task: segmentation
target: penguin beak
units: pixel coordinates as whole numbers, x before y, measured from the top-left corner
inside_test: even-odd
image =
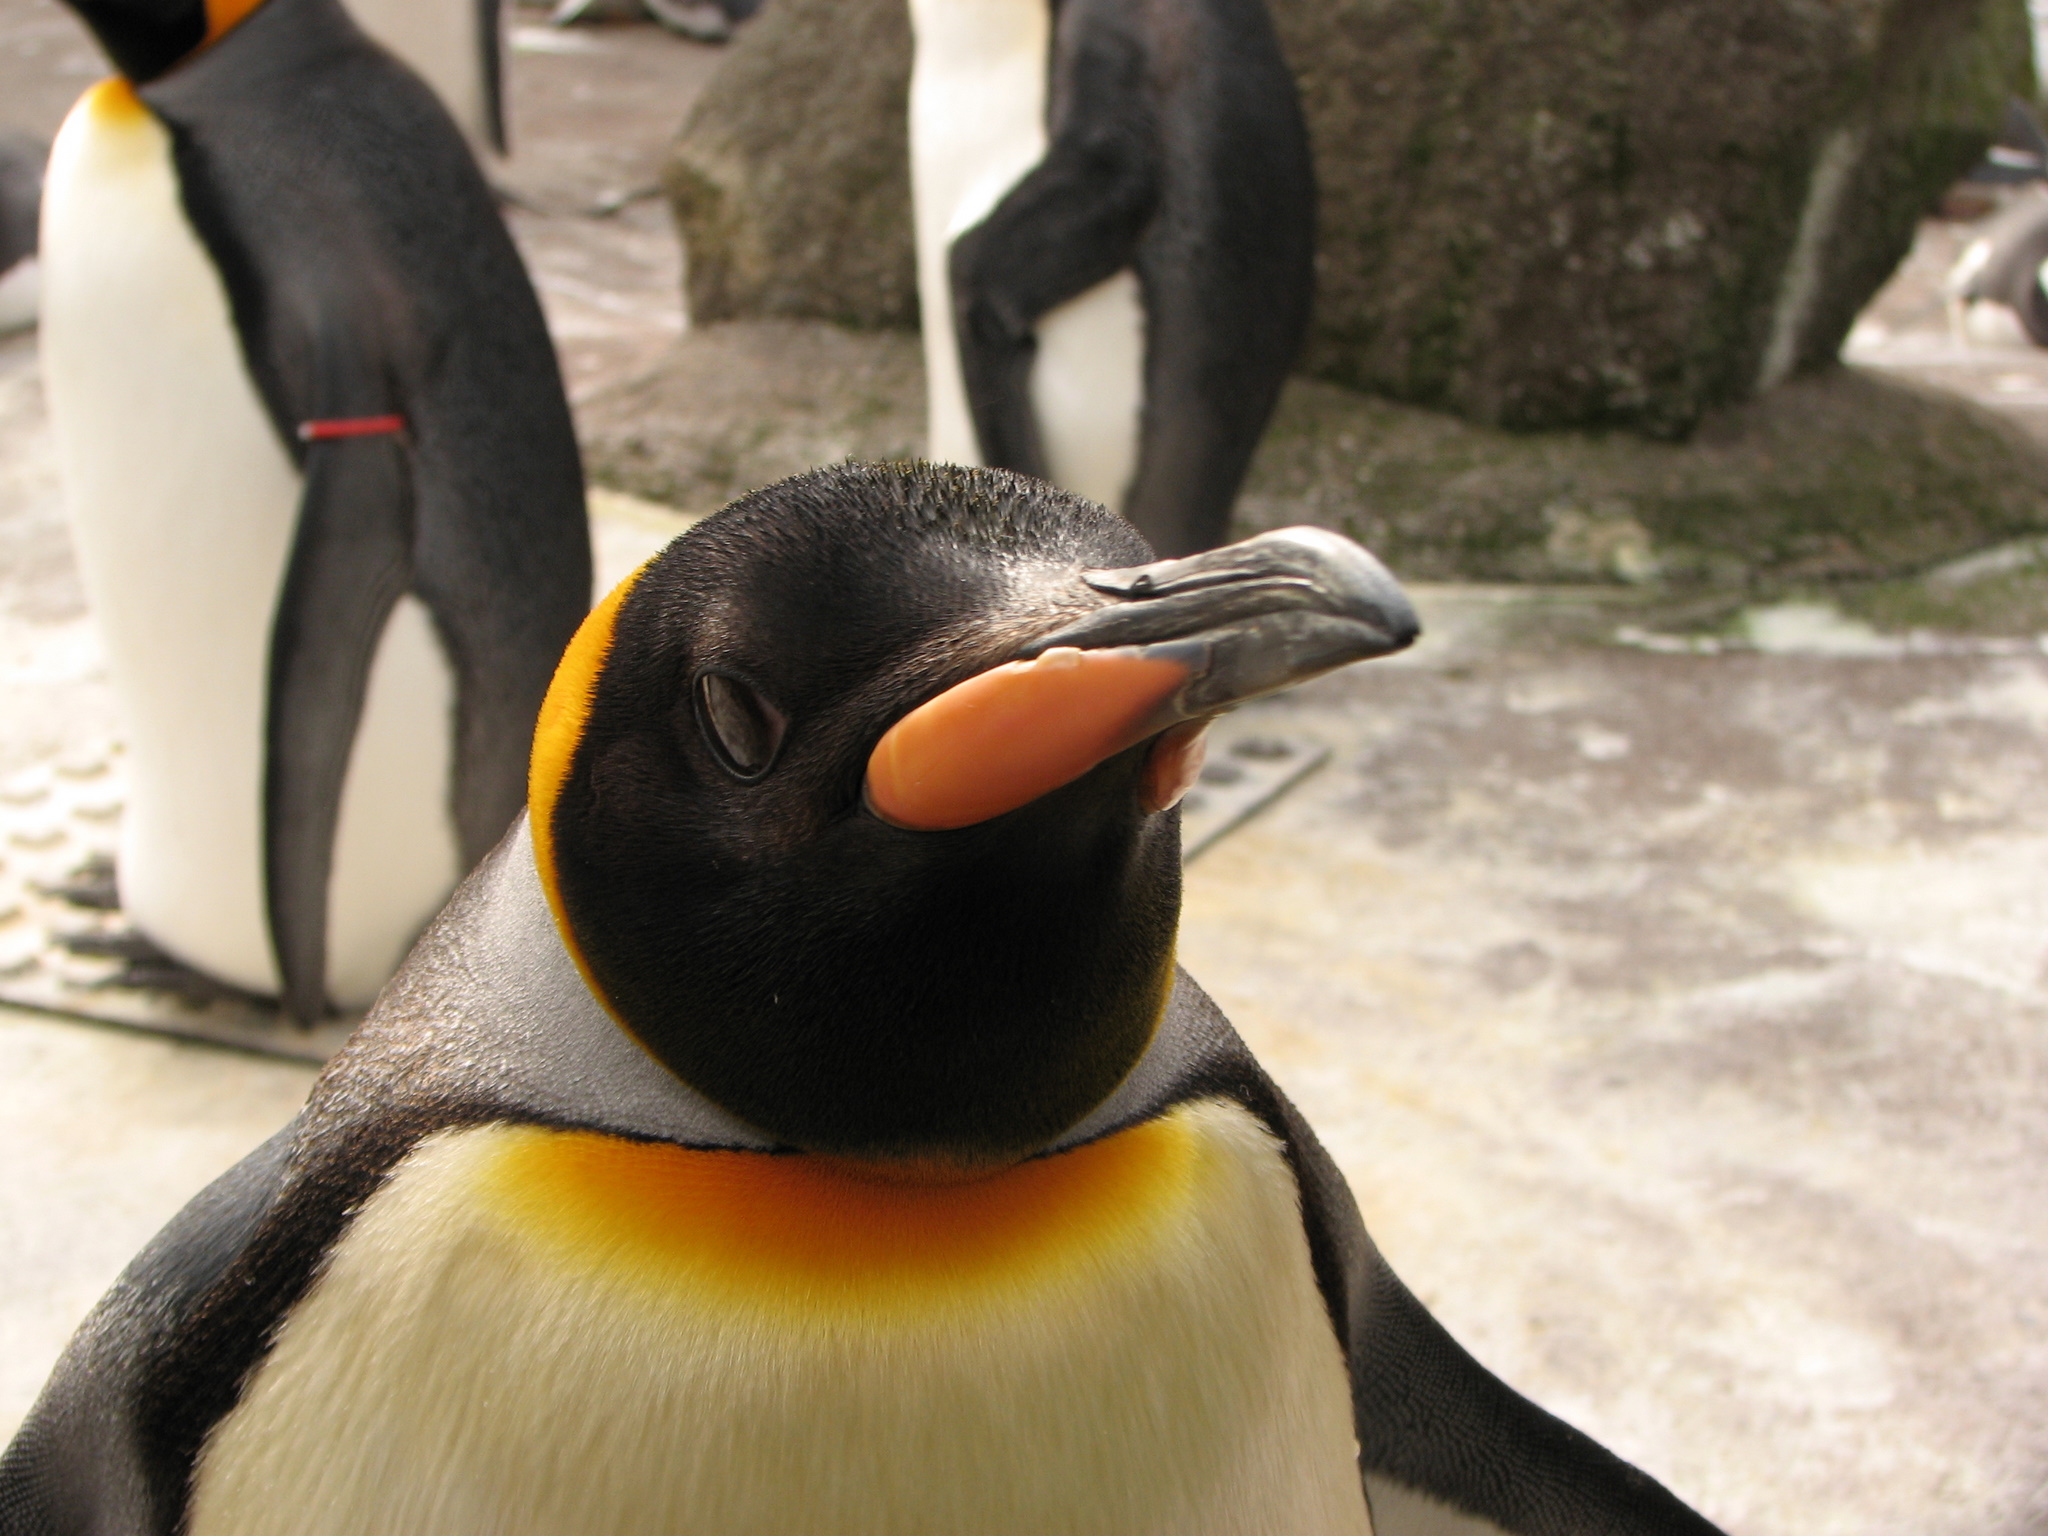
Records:
[[[1140,794],[1145,811],[1158,811],[1176,802],[1199,769],[1202,729],[1230,707],[1353,662],[1390,654],[1413,643],[1421,629],[1412,605],[1385,566],[1354,541],[1318,528],[1282,529],[1193,556],[1128,569],[1084,571],[1078,577],[1094,609],[1029,642],[1018,659],[972,677],[912,710],[885,733],[868,760],[865,802],[884,822],[914,831],[952,830],[1002,815],[1081,777],[1106,759],[1156,735]]]

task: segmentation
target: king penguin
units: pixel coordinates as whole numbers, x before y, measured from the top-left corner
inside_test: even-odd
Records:
[[[1389,1272],[1315,1136],[1173,956],[1181,892],[1178,813],[1208,719],[1238,701],[1410,642],[1416,619],[1386,570],[1345,538],[1302,528],[1161,562],[1108,510],[1006,471],[856,465],[815,472],[744,497],[688,532],[600,603],[562,659],[534,738],[529,816],[464,885],[287,1129],[199,1197],[136,1261],[78,1335],[0,1466],[3,1536],[391,1536],[790,1536],[1490,1536],[1709,1536],[1713,1528],[1651,1480],[1515,1394],[1466,1355]]]
[[[554,664],[588,606],[591,568],[579,457],[552,348],[533,291],[468,148],[430,89],[356,27],[335,0],[75,0],[122,73],[88,90],[57,136],[44,199],[42,360],[75,545],[128,730],[130,785],[119,860],[121,903],[140,929],[176,958],[237,988],[280,996],[296,1018],[367,1005],[462,874],[496,842],[522,804],[525,745]]]
[[[935,459],[1005,467],[1044,477],[1123,512],[1162,554],[1190,553],[1222,541],[1239,486],[1302,341],[1312,294],[1314,181],[1300,103],[1261,0],[910,0],[915,45],[908,117],[918,278],[928,388],[929,454]]]

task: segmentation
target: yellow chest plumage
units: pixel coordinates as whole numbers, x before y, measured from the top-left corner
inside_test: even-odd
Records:
[[[236,1407],[210,1438],[194,1485],[192,1536],[538,1535],[1051,1536],[1055,1533],[1360,1533],[1369,1530],[1356,1468],[1345,1369],[1312,1279],[1291,1177],[1276,1142],[1238,1106],[1206,1100],[1091,1145],[969,1186],[903,1186],[866,1182],[808,1158],[705,1152],[525,1126],[447,1132],[420,1146],[358,1217]]]

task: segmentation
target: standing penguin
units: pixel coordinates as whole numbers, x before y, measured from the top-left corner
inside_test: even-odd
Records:
[[[1035,473],[1123,512],[1162,554],[1190,553],[1224,539],[1233,502],[1307,325],[1313,280],[1313,175],[1299,101],[1261,0],[910,0],[915,43],[909,133],[932,458]]]
[[[1242,699],[1410,642],[1417,626],[1400,588],[1363,549],[1317,529],[1286,530],[1188,559],[1153,562],[1125,523],[1081,498],[1001,471],[847,465],[754,492],[680,538],[597,608],[563,658],[534,739],[529,818],[464,886],[289,1127],[197,1199],[139,1258],[79,1334],[0,1467],[3,1536],[334,1536],[717,1532],[721,1536],[1132,1536],[1710,1535],[1712,1528],[1651,1480],[1516,1395],[1462,1352],[1386,1268],[1310,1130],[1173,957],[1180,896],[1178,800],[1209,717]]]
[[[124,907],[143,931],[178,959],[251,992],[278,994],[296,1018],[367,1004],[460,875],[500,837],[521,802],[525,742],[553,664],[586,608],[591,570],[579,458],[552,348],[523,268],[460,134],[426,86],[361,33],[333,0],[74,0],[123,74],[90,89],[59,132],[45,192],[43,362],[75,542],[129,731],[131,782],[118,871]]]

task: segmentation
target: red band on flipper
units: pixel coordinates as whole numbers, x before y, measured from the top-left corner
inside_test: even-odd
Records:
[[[296,430],[300,441],[315,442],[368,436],[401,434],[406,425],[403,415],[390,414],[364,417],[319,419],[302,422]]]

